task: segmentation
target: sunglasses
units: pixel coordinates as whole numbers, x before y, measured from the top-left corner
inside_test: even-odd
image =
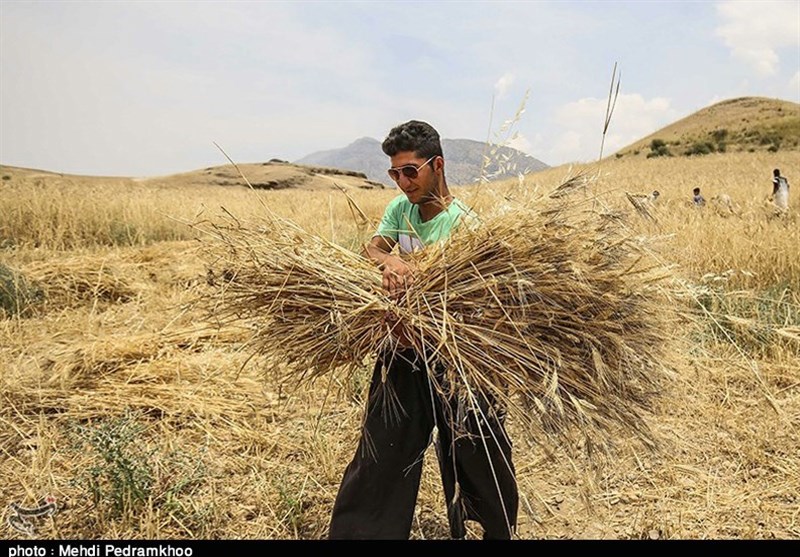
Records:
[[[419,172],[419,170],[436,158],[439,155],[434,155],[426,161],[418,166],[411,164],[404,165],[399,167],[393,167],[387,170],[389,175],[395,182],[399,181],[401,173],[404,176],[409,179],[417,179]]]

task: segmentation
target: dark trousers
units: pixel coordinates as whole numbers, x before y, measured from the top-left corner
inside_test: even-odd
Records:
[[[465,536],[464,520],[475,520],[484,527],[484,539],[509,539],[516,524],[518,495],[510,444],[503,426],[503,418],[490,413],[491,404],[484,400],[480,405],[482,416],[433,391],[423,364],[412,349],[377,358],[371,384],[362,434],[355,456],[346,469],[333,509],[329,535],[330,539],[408,539],[420,482],[424,452],[430,443],[434,426],[438,428],[437,450],[447,507],[451,536],[458,539]],[[382,372],[385,366],[386,372],[385,383]]]

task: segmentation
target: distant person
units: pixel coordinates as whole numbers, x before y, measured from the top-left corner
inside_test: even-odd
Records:
[[[706,202],[705,198],[703,196],[699,187],[695,187],[693,190],[693,197],[692,201],[695,206],[701,206],[699,207],[705,206]]]
[[[625,192],[626,197],[636,210],[639,213],[647,219],[654,219],[654,218],[650,211],[655,208],[658,199],[660,194],[656,189],[650,193],[646,194],[642,193],[633,193]]]
[[[780,170],[776,168],[773,172],[773,181],[772,201],[781,212],[788,211],[788,206],[789,187],[788,180],[780,174]]]
[[[742,208],[737,204],[736,204],[728,194],[721,193],[713,196],[710,201],[712,206],[718,215],[727,217],[733,214],[740,214]]]
[[[657,190],[653,190],[652,192],[646,194],[642,193],[626,193],[626,194],[635,207],[650,207],[655,206],[661,193]]]

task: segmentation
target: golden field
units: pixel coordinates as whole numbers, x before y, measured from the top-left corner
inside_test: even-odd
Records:
[[[0,202],[0,264],[28,282],[35,302],[27,314],[6,313],[0,324],[0,503],[31,507],[47,493],[56,496],[60,509],[54,517],[38,521],[34,538],[225,538],[271,539],[324,538],[340,477],[355,450],[367,376],[346,385],[322,380],[307,389],[278,388],[280,365],[243,351],[248,330],[218,329],[203,321],[189,303],[205,291],[204,239],[187,224],[217,217],[222,208],[240,217],[272,211],[333,242],[355,249],[372,234],[371,225],[355,218],[345,194],[334,190],[252,191],[244,187],[73,177],[3,167]],[[799,538],[800,532],[800,198],[797,189],[800,152],[741,152],[686,158],[621,158],[582,168],[555,168],[514,181],[457,189],[455,194],[481,210],[518,188],[554,189],[566,176],[583,170],[596,178],[589,192],[607,210],[626,214],[634,234],[655,238],[659,258],[673,267],[684,294],[683,325],[665,333],[679,340],[677,377],[651,420],[664,445],[655,455],[623,449],[613,466],[590,473],[559,455],[519,443],[514,448],[521,498],[518,534],[521,539],[588,538]],[[434,455],[427,455],[412,537],[446,538],[447,518]],[[792,186],[789,215],[775,217],[767,199],[774,167],[781,168]],[[396,191],[351,189],[347,192],[369,220],[376,221]],[[734,212],[688,206],[694,186],[700,186],[707,200],[724,192],[734,201]],[[636,213],[624,194],[654,191],[661,194],[649,220]],[[4,525],[7,538],[26,537]]]

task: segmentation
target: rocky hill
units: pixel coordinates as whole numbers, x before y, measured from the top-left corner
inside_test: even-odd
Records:
[[[515,149],[507,147],[487,147],[485,143],[466,139],[442,139],[442,147],[446,163],[445,174],[449,185],[464,185],[476,183],[479,179],[484,155],[490,158],[484,174],[488,179],[493,180],[515,176],[519,173],[529,173],[549,168],[547,164],[533,157]],[[390,186],[395,186],[385,171],[389,165],[388,159],[381,149],[381,141],[364,136],[345,147],[313,153],[294,162],[298,164],[321,165],[360,172],[366,175],[368,179]]]

